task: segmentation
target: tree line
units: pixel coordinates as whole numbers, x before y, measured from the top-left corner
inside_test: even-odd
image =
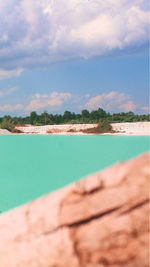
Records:
[[[1,128],[11,130],[9,131],[14,131],[15,127],[15,126],[29,124],[37,126],[47,125],[60,124],[64,124],[68,123],[72,124],[83,123],[88,123],[90,124],[95,123],[106,122],[104,123],[127,122],[149,121],[150,116],[148,115],[141,115],[135,114],[132,112],[126,112],[116,113],[110,114],[112,113],[107,112],[101,108],[96,109],[98,110],[89,111],[86,109],[82,110],[82,112],[77,114],[73,112],[67,111],[66,111],[62,114],[53,114],[46,112],[41,113],[40,115],[33,111],[30,114],[30,116],[22,117],[13,117],[6,115],[0,118],[0,124]]]

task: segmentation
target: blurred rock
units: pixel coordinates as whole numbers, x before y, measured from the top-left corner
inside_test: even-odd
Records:
[[[149,251],[149,219],[148,215],[149,209],[149,188],[150,172],[149,165],[150,154],[147,153],[127,162],[120,163],[111,167],[106,170],[83,179],[74,184],[21,207],[0,216],[0,266],[5,267],[103,267],[107,266],[116,267],[149,267],[149,261],[148,255]]]

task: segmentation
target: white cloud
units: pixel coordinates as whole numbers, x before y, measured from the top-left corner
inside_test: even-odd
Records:
[[[41,64],[44,65],[65,59],[81,57],[88,58],[95,55],[101,55],[115,50],[123,50],[130,47],[144,45],[148,40],[148,16],[149,12],[147,10],[145,0],[106,0],[108,1],[100,0],[54,0],[6,0],[4,1],[0,0],[0,68],[5,69],[10,68],[15,69],[19,67],[35,67]],[[9,77],[13,72],[6,73],[2,71],[0,77]]]
[[[7,104],[3,106],[0,106],[0,111],[4,111],[9,112],[21,110],[23,109],[23,105],[21,104],[11,105]]]
[[[20,76],[23,70],[24,69],[19,68],[21,69],[9,70],[0,69],[0,80],[11,78],[13,76]]]
[[[150,107],[148,106],[143,106],[141,109],[146,112],[149,113],[150,109]]]
[[[135,110],[136,105],[132,102],[134,101],[128,101],[128,102],[121,105],[120,108],[122,108],[126,111],[131,111]]]
[[[13,88],[10,88],[4,91],[0,91],[0,97],[11,94],[12,93],[20,89],[16,87],[11,87]]]
[[[64,102],[70,99],[73,96],[69,93],[59,93],[54,91],[49,95],[35,94],[33,98],[29,104],[26,108],[27,111],[31,111],[36,110],[34,111],[40,110],[44,108],[51,108],[51,110],[55,109],[57,107],[62,105],[63,103]]]
[[[131,111],[135,110],[136,106],[130,98],[131,97],[127,94],[123,93],[119,93],[115,91],[111,91],[110,93],[104,93],[91,98],[88,101],[84,106],[84,108],[91,109],[89,110],[97,109],[100,107],[106,110],[107,111],[113,112],[124,111]]]

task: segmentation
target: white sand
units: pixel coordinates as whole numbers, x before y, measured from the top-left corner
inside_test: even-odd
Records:
[[[54,125],[36,126],[26,126],[24,127],[20,126],[15,128],[21,131],[26,134],[66,134],[64,135],[68,134],[70,135],[74,134],[78,135],[79,134],[85,134],[81,131],[88,129],[89,128],[93,128],[97,126],[97,124],[66,124],[62,125]]]
[[[11,135],[12,133],[5,129],[0,129],[0,135]]]
[[[66,124],[62,125],[54,125],[38,126],[34,126],[28,125],[24,127],[23,126],[17,127],[15,128],[21,131],[25,134],[65,134],[71,135],[75,134],[76,135],[80,135],[85,134],[81,131],[84,130],[85,130],[89,128],[93,128],[97,126],[97,124]],[[112,126],[114,131],[116,131],[117,132],[112,135],[150,135],[150,122],[131,122],[127,123],[113,123]]]
[[[116,131],[115,135],[150,135],[150,122],[135,122],[129,123],[131,122],[127,122],[125,123],[113,123],[112,126],[113,130]]]

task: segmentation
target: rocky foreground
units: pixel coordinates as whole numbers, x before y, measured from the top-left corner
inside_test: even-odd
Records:
[[[148,215],[149,207],[149,187],[150,173],[149,164],[150,154],[146,154],[127,162],[120,163],[105,170],[80,181],[72,185],[34,201],[22,207],[21,207],[0,216],[0,266],[7,267],[103,267],[107,266],[116,267],[149,267],[149,261],[148,255],[149,227]]]

